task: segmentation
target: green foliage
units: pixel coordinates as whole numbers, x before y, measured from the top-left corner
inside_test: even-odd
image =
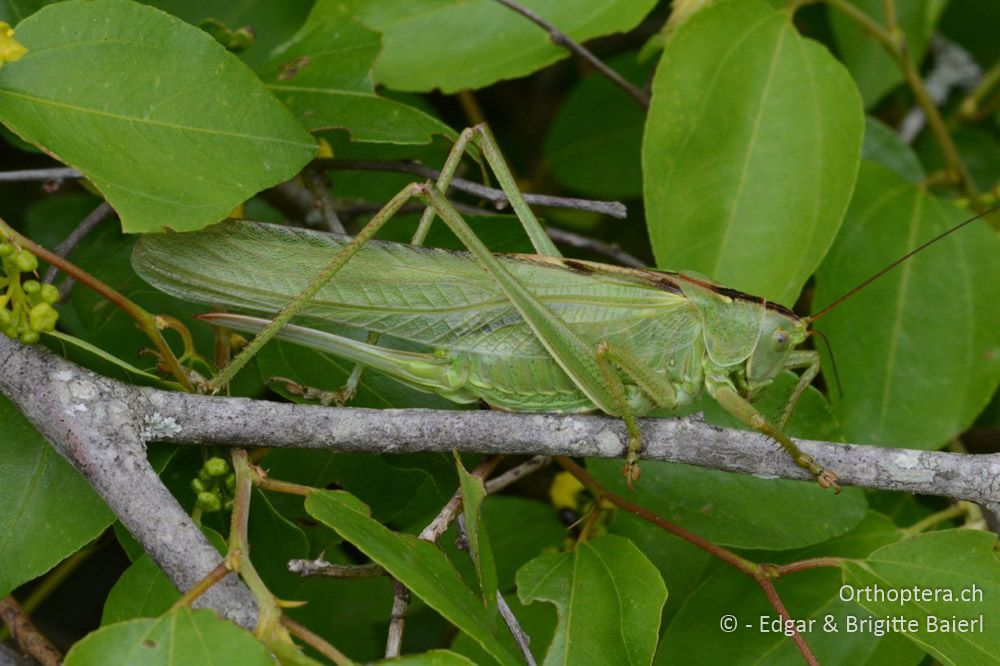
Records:
[[[816,3],[752,0],[523,0],[527,5],[651,97],[648,108],[558,45],[540,27],[493,0],[318,0],[307,2],[200,0],[0,0],[0,117],[4,170],[72,165],[85,177],[38,185],[0,182],[0,217],[34,241],[53,249],[106,197],[116,212],[70,251],[69,260],[148,310],[190,325],[194,349],[183,365],[206,377],[218,350],[210,327],[190,317],[206,309],[150,288],[129,263],[138,232],[199,229],[231,215],[276,222],[326,224],[310,190],[327,196],[351,234],[414,175],[333,169],[318,177],[311,159],[409,161],[439,169],[460,128],[488,120],[523,189],[539,193],[624,200],[630,216],[618,221],[587,211],[539,208],[546,224],[618,247],[664,269],[698,271],[713,281],[814,313],[898,257],[994,201],[969,201],[970,188],[995,194],[1000,175],[1000,82],[987,78],[978,99],[955,87],[937,106],[971,181],[956,183],[954,156],[928,124],[909,145],[899,137],[903,118],[913,118],[918,98],[895,57],[844,9],[848,4],[888,29],[885,8],[892,8],[915,73],[941,81],[939,33],[958,44],[995,77],[1000,1],[847,0]],[[268,478],[314,488],[309,498],[254,489],[249,510],[249,559],[266,590],[288,603],[282,612],[358,662],[383,659],[396,579],[412,591],[401,658],[379,662],[445,666],[523,661],[497,604],[498,594],[517,617],[538,663],[799,663],[803,657],[756,580],[688,541],[590,495],[544,469],[498,495],[487,495],[471,458],[437,454],[381,455],[286,449],[257,453]],[[586,469],[607,489],[749,562],[787,565],[820,558],[821,567],[777,575],[774,587],[814,655],[823,664],[994,663],[999,653],[1000,573],[994,536],[938,498],[851,488],[836,496],[811,484],[646,461],[637,490],[626,490],[619,461],[590,459]],[[998,453],[994,430],[1000,421],[1000,243],[995,220],[971,225],[912,259],[816,322],[835,351],[841,395],[825,348],[821,378],[804,395],[786,429],[793,437],[935,450],[958,439],[977,452]],[[112,515],[82,478],[4,398],[0,398],[0,593],[23,601],[35,591],[104,599],[100,629],[61,596],[42,604],[42,627],[66,638],[67,663],[274,663],[264,643],[208,611],[173,607],[181,593]],[[150,341],[127,315],[79,281],[61,303],[38,258],[7,242],[0,244],[0,329],[124,382],[159,383]],[[150,453],[155,470],[217,548],[225,553],[235,476],[224,451],[158,445]],[[274,341],[230,387],[231,394],[309,402],[273,376],[335,392],[354,371],[351,362]],[[365,370],[351,407],[452,409],[453,403]],[[480,213],[467,215],[475,231],[496,253],[532,251],[515,219],[454,188],[448,196]],[[376,563],[390,575],[355,579],[303,577],[288,570],[289,560],[319,558],[344,566]],[[288,274],[295,257],[257,256],[226,251],[229,262],[264,265],[273,283],[298,284],[311,276]],[[459,490],[465,533],[454,524],[432,544],[416,537]],[[770,419],[778,419],[798,377],[785,372],[753,402]],[[723,428],[740,425],[704,394],[688,410]],[[902,631],[848,630],[846,623],[890,617],[916,622]],[[898,602],[864,593],[873,589],[939,591],[936,598]],[[380,239],[407,242],[417,223],[413,214],[383,230]],[[983,630],[929,631],[927,622],[981,618]],[[462,250],[452,234],[436,221],[426,244]],[[473,265],[453,286],[468,291],[483,278]],[[224,295],[254,298],[253,286],[225,283]],[[475,156],[460,167],[461,178],[482,181]],[[309,322],[364,341],[365,329]],[[565,254],[614,263],[591,245]],[[190,237],[174,236],[176,251],[193,257]],[[367,266],[357,265],[353,285],[364,290]],[[954,600],[967,589],[981,591],[972,601]],[[418,284],[442,284],[429,270]]]
[[[110,625],[98,630],[76,645],[67,656],[65,663],[74,666],[100,665],[110,663],[120,664],[124,666],[202,664],[224,661],[231,663],[266,666],[274,663],[270,654],[251,634],[220,618],[211,611],[180,608],[155,619],[151,618],[137,619]]]

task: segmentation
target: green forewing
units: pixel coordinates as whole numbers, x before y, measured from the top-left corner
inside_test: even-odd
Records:
[[[724,1],[699,11],[682,24],[668,43],[655,74],[642,154],[646,217],[653,249],[660,266],[699,271],[730,287],[790,306],[835,237],[854,184],[864,122],[859,94],[846,71],[824,47],[799,35],[789,20],[789,14],[757,0]]]
[[[489,273],[465,253],[374,241],[367,244],[301,312],[304,318],[339,322],[362,330],[376,331],[431,347],[522,359],[549,357]],[[266,314],[276,313],[318,273],[344,244],[346,237],[258,223],[227,222],[193,234],[146,235],[138,242],[132,261],[138,273],[151,284],[179,298]],[[528,255],[499,256],[502,264],[587,340],[619,341],[643,356],[658,355],[690,345],[698,332],[698,316],[683,296],[659,287],[628,270],[601,272],[590,264],[577,263],[570,270],[559,261]]]

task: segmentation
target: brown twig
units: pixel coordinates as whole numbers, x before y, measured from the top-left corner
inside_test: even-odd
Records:
[[[12,636],[22,651],[44,666],[57,666],[62,663],[62,655],[45,635],[40,632],[14,598],[10,595],[0,600],[0,618],[8,628]]]
[[[581,482],[599,501],[604,500],[679,537],[729,564],[755,580],[762,589],[773,607],[786,622],[791,619],[775,589],[771,580],[775,575],[775,567],[761,565],[741,557],[735,553],[685,529],[669,521],[649,510],[607,490],[579,465],[569,458],[558,456],[554,460]],[[792,628],[792,637],[807,663],[819,664],[808,645],[794,626],[786,624]]]
[[[0,236],[21,247],[85,285],[109,301],[134,320],[139,328],[150,338],[160,355],[160,360],[186,391],[193,391],[193,386],[187,373],[181,365],[158,328],[156,317],[108,285],[57,254],[50,251],[14,230],[0,219]]]
[[[338,650],[330,643],[310,630],[286,616],[282,616],[280,621],[283,626],[288,629],[291,634],[297,637],[312,647],[318,652],[339,666],[346,666],[354,664],[352,660]]]
[[[978,199],[974,183],[940,112],[931,97],[919,73],[913,63],[903,35],[901,31],[887,29],[847,0],[826,0],[827,4],[833,7],[857,24],[877,41],[897,63],[904,75],[913,93],[918,105],[923,109],[935,140],[960,189],[972,202]],[[891,0],[887,0],[886,13],[890,18],[895,16],[895,10]]]
[[[629,95],[644,109],[648,109],[650,101],[649,95],[639,88],[632,84],[598,58],[590,51],[569,37],[548,21],[530,9],[512,0],[494,0],[500,4],[523,16],[547,32],[551,41],[555,44],[564,48],[593,67],[611,82]]]

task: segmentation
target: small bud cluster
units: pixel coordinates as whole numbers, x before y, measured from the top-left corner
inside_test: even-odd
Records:
[[[9,337],[17,339],[26,344],[32,344],[39,341],[41,333],[53,331],[59,315],[53,306],[59,299],[58,289],[51,284],[42,284],[35,279],[21,280],[21,273],[33,273],[37,270],[38,264],[36,257],[29,251],[17,248],[14,244],[3,241],[0,245],[0,290],[4,290],[0,296],[0,330]]]
[[[223,510],[232,510],[235,485],[235,475],[231,470],[229,463],[222,457],[212,457],[207,459],[191,483],[192,490],[197,494],[196,507],[206,514]]]

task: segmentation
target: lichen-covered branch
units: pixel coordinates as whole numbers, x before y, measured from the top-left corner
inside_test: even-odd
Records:
[[[132,386],[89,372],[39,347],[27,347],[0,336],[0,387],[65,458],[81,471],[116,514],[180,589],[187,589],[219,564],[219,557],[146,462],[144,442],[255,447],[288,447],[384,453],[461,450],[492,454],[525,454],[620,458],[626,449],[626,433],[619,419],[595,416],[403,409],[378,410],[313,406],[186,394]],[[937,495],[976,502],[1000,514],[1000,454],[972,455],[821,442],[799,441],[802,449],[839,474],[842,484]],[[679,462],[723,470],[794,479],[810,478],[767,439],[755,433],[711,426],[696,416],[676,419],[646,419],[641,422],[646,446],[642,459]],[[253,602],[245,587],[231,576],[208,592],[204,602],[245,624],[252,624]]]

